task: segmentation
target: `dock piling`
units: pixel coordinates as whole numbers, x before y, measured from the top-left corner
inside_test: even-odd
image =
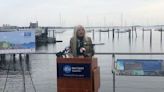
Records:
[[[2,64],[6,65],[6,58],[5,54],[1,54],[1,60]]]
[[[119,39],[120,30],[118,30],[118,37]]]
[[[133,37],[134,27],[133,25],[131,29],[132,31],[132,39]]]
[[[16,70],[16,58],[14,53],[13,55],[13,66],[15,72]]]
[[[152,51],[152,29],[150,29],[150,51]]]
[[[144,39],[144,28],[141,30],[143,30],[142,35],[143,41]]]
[[[129,39],[131,39],[131,30],[129,30]]]
[[[0,53],[0,65],[2,65],[2,58]]]
[[[48,27],[46,27],[45,30],[45,35],[47,39],[48,37]]]
[[[109,27],[108,29],[108,39],[109,37]]]
[[[94,41],[95,38],[95,33],[93,28],[92,35]]]
[[[27,71],[30,71],[30,67],[29,58],[29,54],[26,54],[26,58],[25,61],[26,59]]]
[[[152,29],[150,29],[150,44],[152,44]]]
[[[55,30],[53,30],[53,38],[55,38]]]
[[[161,43],[162,41],[162,34],[163,36],[162,31],[163,31],[161,27],[161,31],[160,29],[161,33]]]
[[[114,33],[115,29],[113,27],[112,31],[113,35],[113,41],[114,39],[115,34]]]
[[[99,31],[99,39],[101,42],[101,28]]]
[[[136,35],[136,39],[137,37],[137,28],[135,26],[134,30]]]

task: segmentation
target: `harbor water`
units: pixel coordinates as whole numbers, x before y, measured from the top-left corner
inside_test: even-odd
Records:
[[[95,52],[103,53],[106,52],[164,52],[163,50],[164,44],[164,36],[161,41],[161,33],[158,31],[152,31],[152,41],[150,35],[150,31],[145,31],[143,36],[143,33],[142,28],[138,28],[137,31],[137,37],[134,31],[133,37],[132,34],[130,39],[129,36],[129,32],[123,33],[118,34],[116,32],[113,40],[112,31],[110,31],[108,36],[108,32],[101,32],[101,34],[98,30],[100,29],[93,29],[95,30],[94,34],[94,38],[92,32],[87,32],[87,35],[91,37],[94,44],[95,43],[105,43],[100,45],[95,45]],[[29,73],[25,74],[25,78],[26,92],[35,92],[35,87],[37,92],[57,92],[57,85],[56,60],[56,55],[50,54],[31,54],[29,55],[30,59],[29,65],[30,75]],[[116,76],[116,92],[163,92],[164,90],[164,77],[154,76]],[[97,55],[93,56],[98,58],[98,63],[100,67],[101,81],[100,92],[112,92],[113,88],[112,84],[113,82],[111,68],[112,70],[112,56],[110,55],[101,55],[95,54]],[[56,33],[55,36],[57,40],[61,40],[64,42],[53,44],[42,44],[36,48],[36,52],[48,52],[46,53],[58,52],[69,46],[69,41],[73,34],[73,30],[71,29],[67,29],[62,33]],[[5,90],[4,92],[23,92],[23,82],[22,75],[19,73],[15,73],[13,74],[9,74]],[[164,56],[160,55],[116,55],[116,60],[119,59],[163,59],[164,61]],[[7,76],[5,74],[1,74],[0,77],[0,92],[3,92],[4,87],[6,79]],[[53,33],[51,33],[47,34],[51,37],[53,36]],[[30,76],[31,73],[31,78]],[[32,77],[32,82],[31,80]]]

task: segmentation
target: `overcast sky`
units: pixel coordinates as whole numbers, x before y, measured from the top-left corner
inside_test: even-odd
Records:
[[[29,22],[33,22],[38,21],[40,26],[56,26],[60,25],[65,26],[73,26],[79,24],[81,24],[85,26],[99,26],[122,25],[134,25],[138,24],[143,25],[147,25],[164,24],[164,0],[0,0],[0,26],[3,24],[7,24],[21,26],[28,26]],[[120,21],[122,20],[123,22]]]

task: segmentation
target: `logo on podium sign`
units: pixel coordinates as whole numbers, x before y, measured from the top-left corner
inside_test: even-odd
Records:
[[[58,78],[61,77],[71,77],[86,78],[90,78],[91,74],[91,65],[89,64],[83,64],[69,63],[60,63],[58,64],[57,65],[57,74]]]
[[[67,65],[66,64],[63,68],[63,71],[66,73],[71,73],[71,66]]]

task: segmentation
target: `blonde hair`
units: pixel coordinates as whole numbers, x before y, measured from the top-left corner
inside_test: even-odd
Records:
[[[76,37],[77,39],[77,32],[79,28],[83,28],[84,30],[85,31],[85,29],[82,25],[78,25],[74,27],[73,37]],[[86,37],[86,31],[84,35],[84,37]]]

